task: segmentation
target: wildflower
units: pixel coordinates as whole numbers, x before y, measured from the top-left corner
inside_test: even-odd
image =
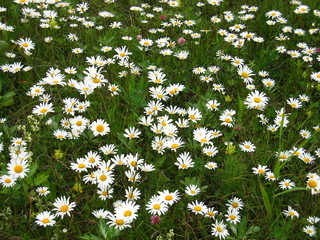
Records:
[[[219,239],[225,239],[228,235],[229,237],[229,231],[228,233],[227,227],[224,223],[223,221],[219,222],[216,220],[214,224],[212,224],[212,235],[216,237],[219,237]]]
[[[130,129],[125,129],[125,132],[124,136],[131,139],[134,138],[139,138],[139,136],[141,133],[139,130],[133,127],[128,128]]]
[[[279,183],[279,187],[282,189],[293,189],[291,188],[295,187],[295,183],[293,182],[289,179],[285,179],[280,182]]]
[[[64,195],[63,197],[57,198],[53,204],[53,206],[56,208],[52,209],[56,211],[56,216],[60,216],[62,218],[67,214],[69,217],[70,215],[70,210],[71,212],[76,205],[75,202],[71,202],[70,204],[70,197],[66,198]]]
[[[243,142],[238,146],[240,147],[242,151],[247,152],[254,152],[256,147],[249,141],[245,141]]]
[[[316,228],[312,225],[308,225],[303,228],[303,232],[304,232],[311,237],[315,236],[316,232]]]
[[[36,190],[40,196],[45,196],[49,194],[51,192],[47,189],[50,189],[47,187],[38,187]]]
[[[156,225],[160,223],[161,218],[158,216],[152,216],[150,217],[151,223],[151,224]]]
[[[25,160],[15,159],[17,160],[12,160],[12,161],[8,163],[7,168],[9,174],[16,178],[22,178],[26,177],[28,172],[29,172],[29,165],[27,161]]]
[[[92,211],[92,213],[96,218],[101,219],[107,219],[108,217],[108,216],[112,215],[112,213],[108,211],[103,209],[98,209],[100,210],[96,210]]]
[[[36,221],[34,222],[40,226],[44,226],[44,227],[48,226],[52,226],[57,222],[53,219],[55,218],[54,214],[53,216],[50,211],[46,211],[42,212],[36,215]]]
[[[95,136],[100,135],[105,135],[109,133],[110,131],[109,124],[103,120],[101,119],[99,119],[95,121],[90,125],[90,127],[93,132],[93,133]]]
[[[299,218],[299,213],[290,206],[288,206],[288,210],[284,210],[283,213],[286,217],[290,217],[292,219],[295,217]]]
[[[269,170],[267,167],[268,166],[263,166],[259,164],[257,168],[253,167],[252,169],[254,174],[263,175]]]
[[[0,177],[0,183],[1,183],[3,187],[13,187],[16,183],[17,178],[15,177],[13,176],[15,175],[3,175],[1,176]]]
[[[159,216],[167,212],[168,210],[168,205],[161,200],[156,196],[153,196],[147,204],[146,207],[146,211],[147,209],[149,213],[153,215],[157,215]]]
[[[157,193],[160,195],[157,197],[165,203],[169,205],[172,205],[180,199],[179,194],[179,192],[177,190],[173,192],[169,192],[168,190],[164,190],[164,191]]]
[[[190,184],[192,185],[188,185],[185,190],[185,193],[190,196],[194,196],[198,195],[201,191],[199,187],[196,185],[194,185]]]
[[[202,202],[198,202],[197,199],[195,202],[189,203],[188,204],[187,208],[189,209],[196,214],[198,214],[205,215],[207,210],[207,206]]]
[[[241,217],[237,209],[228,209],[227,214],[225,214],[226,220],[228,222],[235,224],[239,223],[241,219]]]

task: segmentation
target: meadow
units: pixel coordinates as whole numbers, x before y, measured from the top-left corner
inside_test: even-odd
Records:
[[[320,132],[320,2],[316,0],[202,0],[93,0],[87,1],[65,0],[2,0],[0,4],[0,240],[80,239],[95,240],[130,239],[134,240],[213,239],[320,239],[320,172],[319,168],[320,148],[319,140]]]

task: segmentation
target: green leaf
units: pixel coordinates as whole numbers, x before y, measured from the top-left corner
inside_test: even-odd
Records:
[[[4,107],[12,105],[14,103],[14,99],[15,93],[13,92],[9,92],[7,93],[3,96],[0,96],[0,107]]]
[[[41,173],[41,174],[37,176],[34,180],[34,182],[35,186],[39,186],[43,183],[47,181],[49,176],[47,173]]]
[[[269,197],[265,189],[260,182],[260,187],[263,199],[264,205],[269,216],[272,216],[272,207],[270,202]]]
[[[294,191],[298,191],[301,190],[302,191],[309,190],[303,187],[296,187],[291,189],[290,189],[279,193],[274,195],[273,198],[274,196],[274,198],[287,193]]]

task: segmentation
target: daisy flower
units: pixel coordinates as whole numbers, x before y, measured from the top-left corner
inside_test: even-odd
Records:
[[[109,124],[105,121],[101,119],[97,119],[96,121],[92,122],[92,125],[91,123],[90,127],[92,131],[95,136],[100,135],[105,135],[109,133],[110,131]]]
[[[205,215],[207,211],[207,206],[202,202],[198,202],[197,200],[194,202],[188,203],[187,208],[189,209],[196,214],[198,214]]]
[[[130,129],[125,129],[125,134],[123,135],[127,138],[131,139],[135,138],[139,138],[139,136],[141,133],[139,130],[133,127],[128,128]]]
[[[213,207],[209,208],[208,208],[206,213],[205,216],[206,217],[214,219],[215,217],[218,213],[218,211],[215,211]]]
[[[76,206],[75,202],[71,202],[69,201],[70,197],[66,198],[64,195],[63,197],[57,198],[53,204],[53,206],[56,208],[52,209],[56,211],[56,216],[60,216],[62,218],[66,215],[70,216],[70,212],[74,210],[72,209]]]
[[[283,213],[286,217],[291,217],[292,220],[294,217],[300,218],[299,217],[299,213],[290,206],[288,206],[288,210],[284,210]]]
[[[250,85],[253,81],[254,80],[250,77],[253,76],[254,76],[253,71],[246,65],[240,65],[238,68],[238,73],[242,78],[246,84],[250,83]]]
[[[254,91],[249,94],[244,102],[247,107],[247,108],[252,109],[256,109],[263,110],[266,106],[268,102],[269,98],[265,96],[265,93],[261,93],[258,91]]]
[[[131,186],[129,186],[128,189],[125,190],[125,195],[128,201],[129,200],[135,201],[139,199],[140,199],[140,197],[141,193],[139,189],[135,188],[134,188]]]
[[[192,184],[188,186],[187,186],[185,190],[185,193],[190,196],[194,196],[198,195],[201,191],[199,187],[196,185],[192,185]]]
[[[233,209],[240,210],[242,209],[244,205],[241,199],[236,197],[235,197],[231,199],[230,199],[226,205],[228,208],[229,209]]]
[[[219,239],[225,239],[228,235],[229,237],[229,232],[228,232],[226,224],[225,225],[223,221],[219,222],[216,220],[214,224],[212,224],[212,235],[216,237],[219,237]]]
[[[218,167],[217,163],[213,162],[209,162],[205,164],[205,168],[210,169],[216,169]]]
[[[307,139],[311,137],[311,132],[307,130],[303,129],[299,132],[302,137],[303,138]]]
[[[47,189],[50,189],[47,187],[38,187],[36,190],[40,196],[45,196],[49,194],[51,192]]]
[[[46,227],[48,226],[52,226],[57,222],[54,220],[55,216],[53,215],[52,215],[50,211],[45,211],[43,212],[42,212],[36,215],[36,221],[34,222],[40,226]]]
[[[77,172],[86,172],[90,166],[89,164],[91,164],[86,159],[82,158],[77,158],[76,163],[72,162],[70,166],[71,169]]]
[[[254,174],[260,175],[264,175],[266,172],[266,171],[270,170],[266,167],[268,166],[263,166],[259,164],[257,168],[255,167],[252,168]]]
[[[123,217],[124,218],[118,218],[117,216],[113,215],[109,215],[108,218],[110,221],[107,222],[108,225],[112,226],[121,231],[122,230],[126,228],[131,227],[130,222],[132,222],[127,219]]]
[[[169,192],[168,190],[164,190],[164,191],[157,193],[160,195],[157,197],[165,203],[169,205],[172,205],[180,199],[178,190],[177,190],[174,192]]]
[[[122,205],[115,208],[115,214],[117,218],[123,218],[130,222],[137,218],[138,217],[137,213],[140,207],[141,206],[137,205],[134,201],[127,201],[129,202],[124,202]]]
[[[153,215],[157,215],[159,216],[167,212],[168,210],[168,205],[161,200],[156,196],[155,196],[150,199],[151,200],[147,203],[146,207],[146,211],[147,209],[149,213]]]
[[[96,210],[92,211],[92,213],[96,218],[101,219],[107,219],[109,215],[113,215],[108,211],[103,209],[98,209],[100,210]]]
[[[194,165],[194,163],[189,153],[187,152],[183,152],[185,153],[180,153],[178,159],[177,157],[177,162],[174,163],[174,165],[178,166],[179,169],[185,169],[192,168]]]
[[[45,102],[43,102],[33,108],[32,113],[34,114],[41,115],[45,115],[50,112],[54,112],[53,108],[53,104],[51,103]]]
[[[311,237],[315,236],[316,232],[316,228],[312,225],[308,225],[303,228],[303,232],[304,232]]]
[[[22,160],[16,159],[18,160],[14,160],[8,163],[7,168],[9,174],[16,178],[23,178],[27,176],[27,172],[29,172],[29,165],[27,161],[26,160]]]
[[[241,217],[238,211],[239,210],[232,208],[234,209],[228,209],[227,214],[225,214],[226,220],[228,222],[235,224],[239,223],[241,219]]]
[[[240,149],[245,152],[254,152],[256,147],[249,141],[245,141],[240,144],[239,145]]]
[[[17,42],[18,45],[26,51],[28,51],[35,48],[33,47],[35,46],[33,42],[32,43],[31,39],[27,38],[24,39],[20,38]]]
[[[0,183],[1,183],[3,187],[13,187],[16,183],[16,179],[18,178],[16,178],[12,175],[2,175],[0,178]]]
[[[293,182],[289,179],[286,179],[282,180],[280,183],[279,181],[279,185],[280,189],[293,189],[291,188],[295,187],[295,183]]]

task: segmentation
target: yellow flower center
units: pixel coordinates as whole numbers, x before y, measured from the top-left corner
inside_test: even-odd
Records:
[[[28,43],[23,43],[22,46],[24,47],[28,47],[29,46]]]
[[[304,158],[303,161],[306,162],[310,162],[310,159],[308,158]]]
[[[228,217],[232,220],[233,220],[237,217],[235,215],[231,215]]]
[[[40,112],[41,113],[45,113],[49,110],[47,109],[43,108],[45,109],[41,109]]]
[[[186,164],[182,164],[181,167],[185,169],[186,167],[187,169],[187,165]]]
[[[64,206],[60,207],[60,211],[63,212],[67,212],[69,209],[70,208],[66,205],[62,205]]]
[[[309,180],[308,182],[308,186],[311,188],[316,188],[318,185],[316,181],[314,180]]]
[[[96,78],[92,80],[94,81],[92,82],[96,83],[100,83],[102,81],[100,79]]]
[[[153,207],[154,209],[158,210],[162,207],[158,204],[155,204]]]
[[[101,194],[104,196],[107,196],[108,194],[108,192],[107,191],[103,191]]]
[[[226,120],[225,118],[225,122],[229,123],[232,122],[231,119],[227,118]]]
[[[47,192],[45,191],[47,190],[41,190],[40,193],[42,193],[42,194]]]
[[[133,213],[129,210],[128,210],[124,212],[124,216],[127,217],[131,216],[132,214]]]
[[[50,222],[50,220],[46,218],[42,220],[42,223],[46,224]]]
[[[7,178],[3,181],[6,183],[11,183],[13,181],[9,178]]]
[[[23,170],[23,166],[19,165],[17,165],[14,167],[14,171],[17,173],[21,173]]]
[[[171,148],[175,149],[179,147],[179,144],[175,144],[177,143],[173,144],[172,143]]]
[[[232,203],[232,207],[235,208],[239,207],[238,206],[238,203]]]
[[[265,171],[263,169],[259,169],[258,172],[258,173],[263,174]]]
[[[114,222],[118,225],[123,225],[124,223],[125,222],[121,219],[118,219]]]
[[[130,134],[129,136],[130,138],[134,138],[135,136],[135,134]]]
[[[78,165],[78,168],[85,168],[86,165],[82,163]]]
[[[97,125],[96,128],[97,131],[101,133],[102,132],[104,131],[104,126],[102,125]]]
[[[245,145],[245,147],[246,149],[250,149],[250,145]]]
[[[137,166],[137,162],[136,161],[132,161],[131,163],[131,167],[132,165],[133,167]]]
[[[127,54],[123,53],[118,54],[122,57],[127,56],[125,55]]]
[[[83,123],[81,121],[77,121],[76,124],[78,126],[82,126]]]
[[[135,198],[134,197],[134,196],[131,192],[130,195],[129,193],[127,197],[131,199]]]
[[[90,158],[89,161],[91,163],[95,163],[95,158]]]
[[[170,195],[168,195],[164,198],[168,201],[169,201],[173,199],[174,198]]]
[[[207,214],[210,216],[214,216],[215,215],[214,212],[208,212]]]
[[[293,212],[289,212],[290,217],[291,216],[294,216],[296,214]]]
[[[208,142],[208,140],[206,139],[201,139],[202,144],[203,143]]]
[[[248,78],[249,74],[246,72],[244,72],[241,74],[243,78]]]
[[[290,186],[290,183],[286,182],[284,185],[287,187]]]
[[[202,207],[200,206],[195,206],[194,209],[196,211],[201,211],[202,209]]]
[[[258,97],[255,97],[254,100],[255,103],[260,103],[261,101],[262,100]]]
[[[191,194],[195,194],[196,193],[195,190],[191,190],[190,192]]]
[[[105,181],[107,178],[107,176],[105,175],[101,175],[99,179],[102,181]]]
[[[215,229],[219,232],[222,232],[224,230],[219,226]]]
[[[196,118],[195,115],[190,115],[190,119],[194,120]]]

